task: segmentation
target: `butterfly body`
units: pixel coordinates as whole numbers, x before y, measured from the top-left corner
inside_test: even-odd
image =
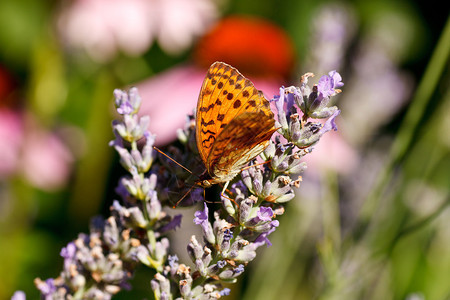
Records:
[[[202,86],[197,106],[196,117],[196,142],[201,158],[207,170],[195,184],[205,188],[217,183],[227,183],[237,175],[247,163],[258,155],[267,147],[270,137],[276,130],[274,122],[274,117],[269,105],[269,101],[253,86],[252,82],[240,74],[238,70],[222,62],[215,62],[209,69]]]

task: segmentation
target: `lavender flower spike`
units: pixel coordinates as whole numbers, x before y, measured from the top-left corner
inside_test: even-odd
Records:
[[[307,168],[301,158],[311,152],[312,147],[326,133],[337,128],[335,121],[340,112],[335,106],[329,108],[330,99],[338,93],[343,83],[339,73],[333,71],[322,77],[314,87],[308,86],[308,79],[313,73],[303,75],[300,87],[281,87],[279,95],[274,97],[278,118],[278,135],[268,143],[267,149],[261,154],[264,164],[255,164],[241,172],[241,176],[222,195],[222,208],[214,212],[214,223],[209,222],[209,209],[205,202],[202,210],[196,211],[193,221],[202,228],[203,236],[202,240],[193,235],[186,248],[192,262],[191,267],[178,261],[177,256],[170,253],[170,245],[167,233],[181,226],[181,215],[170,215],[163,207],[170,205],[170,193],[181,194],[190,188],[189,174],[183,178],[183,171],[157,156],[153,150],[155,138],[148,130],[149,117],[137,115],[141,100],[135,87],[128,92],[115,90],[115,103],[120,119],[113,122],[114,140],[110,143],[120,155],[122,164],[128,173],[120,179],[117,191],[119,199],[113,201],[110,210],[111,214],[108,218],[96,217],[92,223],[89,234],[81,234],[60,251],[64,261],[63,269],[58,277],[45,280],[36,279],[35,283],[44,299],[109,299],[121,290],[130,286],[129,281],[138,265],[145,265],[157,271],[150,284],[156,299],[216,299],[231,293],[228,288],[223,288],[222,283],[232,283],[245,270],[245,266],[256,257],[256,249],[263,245],[271,246],[268,236],[281,225],[276,218],[284,213],[283,203],[291,200],[294,196],[294,189],[300,186],[301,179],[298,175]],[[195,121],[193,117],[188,117],[186,127],[179,133],[183,149],[170,150],[178,162],[192,169],[196,167]],[[14,300],[21,300],[22,294],[18,292],[14,296]],[[326,119],[323,123],[313,119]]]

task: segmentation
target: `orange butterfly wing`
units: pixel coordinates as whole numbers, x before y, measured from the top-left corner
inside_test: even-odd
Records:
[[[247,163],[258,155],[268,146],[269,140],[273,133],[276,129],[273,125],[274,122],[272,117],[268,116],[261,111],[257,112],[246,112],[239,115],[232,119],[222,132],[218,136],[213,146],[209,155],[207,164],[211,170],[210,175],[214,178],[216,182],[223,182],[228,181],[235,177]]]
[[[234,68],[222,62],[216,62],[210,67],[203,83],[198,102],[196,117],[196,136],[197,146],[201,157],[210,175],[217,178],[219,182],[227,181],[226,177],[234,177],[240,170],[242,166],[262,152],[275,129],[273,113],[270,109],[269,104],[260,91],[255,88],[252,83]]]

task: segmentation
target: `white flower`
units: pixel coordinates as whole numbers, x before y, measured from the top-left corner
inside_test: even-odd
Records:
[[[139,55],[145,52],[156,39],[164,51],[170,54],[177,54],[189,47],[197,36],[201,35],[215,20],[218,15],[216,4],[211,0],[77,0],[70,6],[63,9],[58,20],[58,28],[65,41],[71,46],[84,48],[95,61],[103,62],[112,59],[118,51],[122,51],[129,55]]]

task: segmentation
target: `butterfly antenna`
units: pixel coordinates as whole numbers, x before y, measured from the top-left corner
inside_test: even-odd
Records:
[[[192,171],[191,171],[184,166],[182,165],[172,158],[156,147],[154,146],[152,147],[158,152],[166,157],[178,165],[191,174],[193,174]],[[177,205],[179,201],[181,201],[180,199],[177,203]],[[183,197],[184,198],[186,195]],[[190,190],[189,191],[190,193]]]

